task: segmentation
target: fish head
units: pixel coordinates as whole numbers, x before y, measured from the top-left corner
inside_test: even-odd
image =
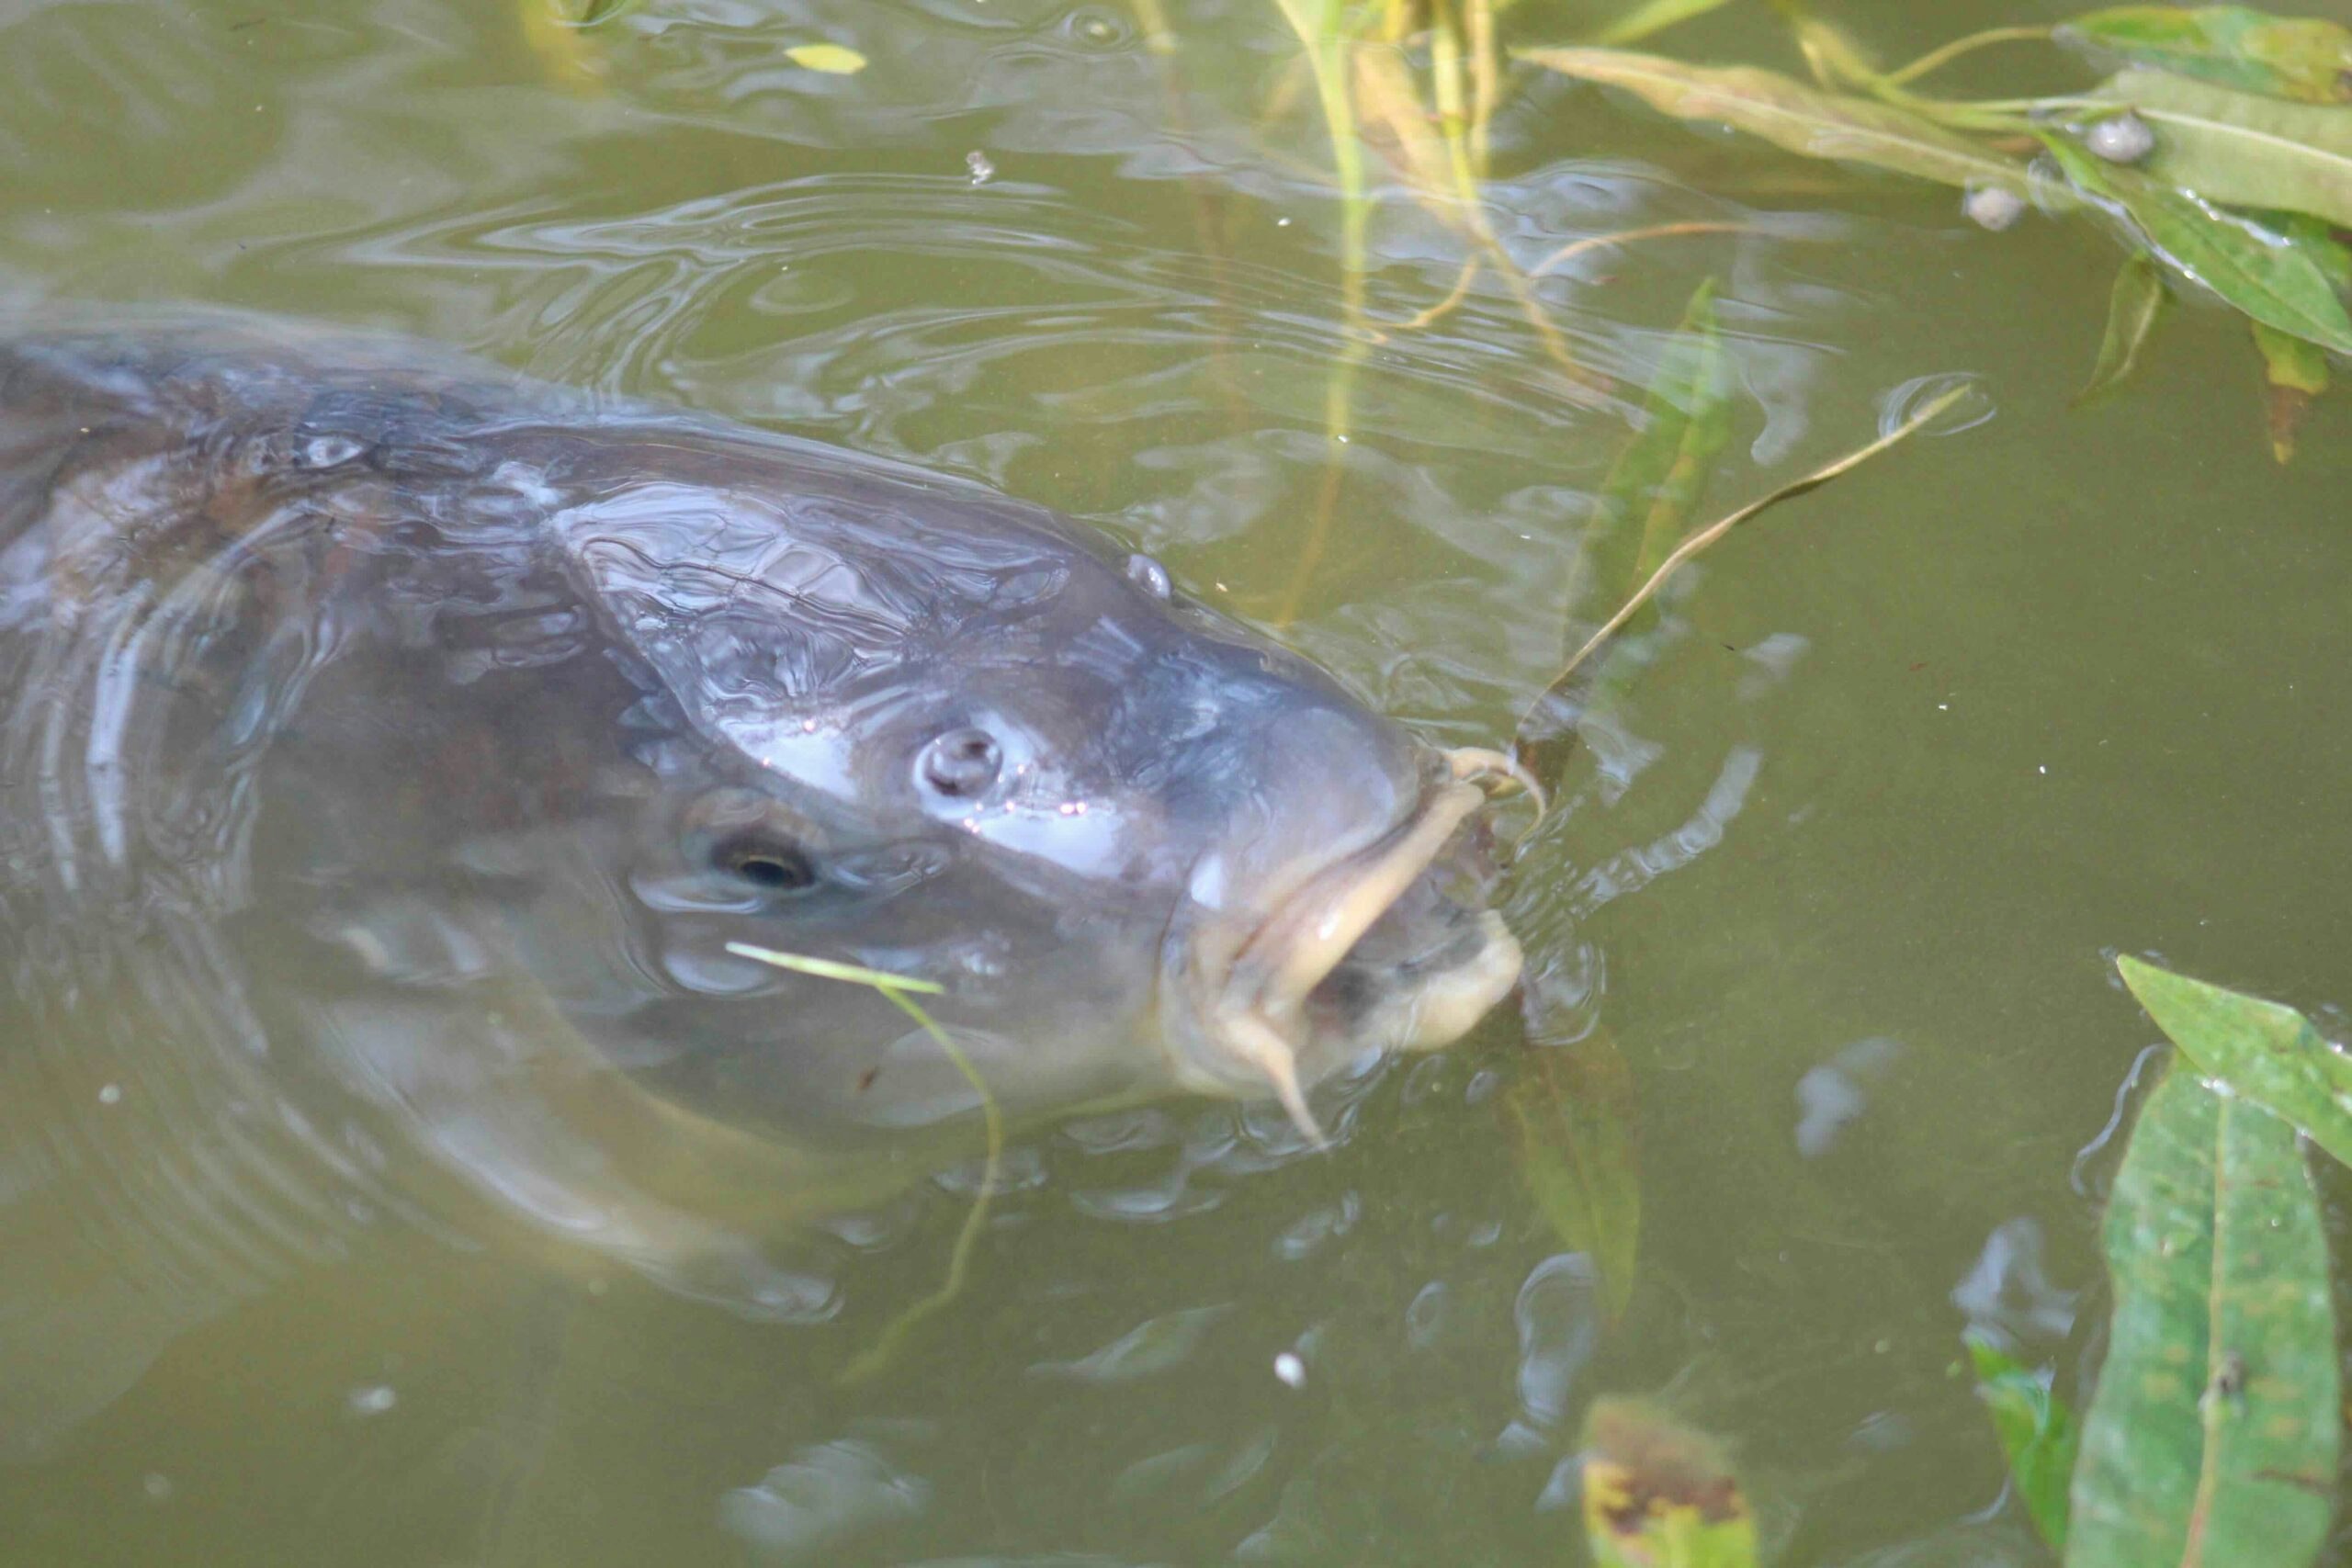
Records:
[[[1483,755],[1440,751],[1373,710],[1317,665],[1175,589],[1156,561],[1120,555],[1048,514],[1007,502],[910,493],[907,482],[851,473],[829,493],[802,472],[793,491],[642,483],[604,495],[564,523],[572,567],[628,649],[642,696],[623,724],[649,783],[625,877],[630,1002],[584,1008],[622,1060],[704,1113],[812,1139],[927,1124],[969,1110],[982,1094],[1019,1114],[1184,1091],[1280,1099],[1311,1133],[1308,1088],[1372,1051],[1438,1047],[1463,1035],[1517,981],[1521,951],[1485,898]],[[780,967],[759,953],[856,966],[925,987],[915,999],[956,1053],[875,987]]]

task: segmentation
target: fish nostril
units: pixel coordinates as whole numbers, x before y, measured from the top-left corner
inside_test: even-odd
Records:
[[[925,747],[919,765],[922,781],[941,795],[961,799],[978,795],[992,785],[1001,769],[1001,750],[993,737],[981,728],[967,727],[939,735]]]
[[[1173,586],[1170,575],[1163,565],[1149,556],[1142,554],[1130,555],[1125,563],[1125,573],[1130,580],[1154,598],[1164,601],[1172,597]]]

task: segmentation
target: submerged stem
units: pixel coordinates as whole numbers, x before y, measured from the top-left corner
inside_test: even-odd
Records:
[[[1883,79],[1887,85],[1899,86],[1941,68],[1954,60],[1982,48],[2012,41],[2046,41],[2053,37],[2055,28],[2041,25],[2018,25],[1990,28],[1955,39],[1917,58],[1906,65],[1884,75]]]
[[[942,994],[939,983],[797,953],[784,953],[741,942],[728,942],[727,951],[772,966],[817,977],[869,987],[911,1018],[978,1093],[985,1130],[986,1154],[980,1185],[952,1248],[947,1274],[940,1288],[899,1314],[868,1349],[849,1362],[836,1381],[843,1386],[865,1381],[886,1368],[899,1343],[924,1321],[954,1302],[963,1292],[973,1251],[989,1207],[1001,1181],[1005,1138],[1001,1109],[969,1057],[911,996]]]
[[[1533,716],[1565,690],[1576,671],[1591,654],[1617,633],[1657,592],[1677,570],[1740,525],[1775,505],[1821,487],[1910,436],[1964,397],[1973,389],[1964,383],[1928,401],[1895,428],[1871,443],[1738,509],[1683,540],[1623,605],[1572,655],[1522,716],[1517,730],[1522,739]]]
[[[1382,342],[1392,333],[1424,330],[1454,310],[1466,297],[1482,264],[1482,253],[1474,250],[1464,260],[1454,284],[1443,298],[1405,321],[1381,331]]]
[[[1352,392],[1356,370],[1369,352],[1371,333],[1365,319],[1365,269],[1369,211],[1361,139],[1344,63],[1351,39],[1344,23],[1341,0],[1322,0],[1311,20],[1305,8],[1308,0],[1277,0],[1278,6],[1304,46],[1333,150],[1333,165],[1341,204],[1341,305],[1346,336],[1326,388],[1325,432],[1329,448],[1321,496],[1277,621],[1294,618],[1306,581],[1326,547],[1336,508],[1343,448],[1351,434]]]
[[[1583,238],[1562,246],[1528,271],[1531,278],[1541,278],[1577,256],[1593,249],[1619,245],[1646,239],[1703,233],[1756,231],[1754,224],[1716,220],[1693,220],[1656,225]]]
[[[947,1272],[939,1289],[901,1311],[869,1348],[844,1366],[836,1382],[846,1387],[865,1381],[887,1368],[899,1345],[925,1321],[952,1303],[963,1292],[974,1248],[1001,1177],[1004,1134],[1001,1108],[968,1057],[922,1008],[896,987],[881,987],[881,994],[914,1020],[979,1094],[988,1147],[980,1184],[952,1247]]]
[[[1500,53],[1494,15],[1495,0],[1466,0],[1466,13],[1472,83],[1471,159],[1476,175],[1483,181],[1491,169],[1491,120],[1500,97]]]

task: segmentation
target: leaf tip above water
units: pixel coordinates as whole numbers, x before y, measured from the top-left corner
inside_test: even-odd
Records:
[[[854,74],[865,69],[869,62],[866,57],[853,48],[827,41],[793,46],[785,51],[788,59],[803,68],[829,74],[843,75]]]

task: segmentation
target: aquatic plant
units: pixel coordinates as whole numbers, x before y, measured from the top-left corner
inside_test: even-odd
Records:
[[[1005,1134],[1001,1108],[970,1058],[914,998],[944,991],[938,983],[807,955],[780,952],[742,942],[729,942],[728,951],[758,963],[825,980],[868,987],[908,1015],[968,1081],[978,1097],[987,1148],[979,1184],[951,1251],[947,1272],[939,1290],[905,1308],[870,1348],[844,1368],[838,1380],[844,1384],[864,1382],[886,1369],[901,1343],[932,1316],[952,1304],[963,1292],[974,1247],[1001,1178]]]

